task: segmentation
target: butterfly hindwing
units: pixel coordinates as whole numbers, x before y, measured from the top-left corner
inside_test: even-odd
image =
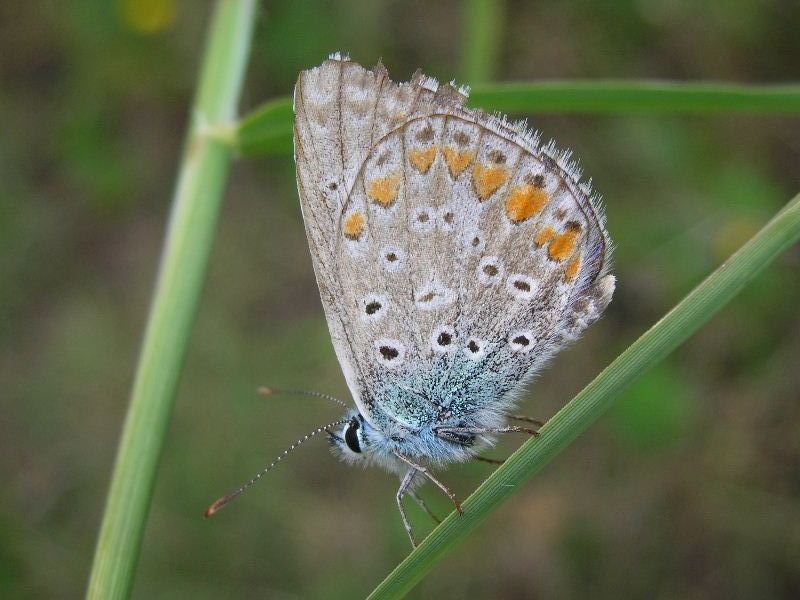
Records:
[[[429,422],[468,418],[471,413],[506,410],[514,392],[559,348],[576,336],[603,312],[613,293],[614,277],[606,274],[610,250],[599,207],[565,158],[518,125],[463,107],[465,93],[417,74],[407,85],[391,82],[382,66],[370,71],[338,57],[302,74],[295,91],[295,147],[301,203],[318,283],[336,351],[361,414],[376,425],[390,421],[414,428]]]

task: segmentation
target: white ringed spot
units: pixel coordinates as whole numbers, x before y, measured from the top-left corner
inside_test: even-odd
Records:
[[[484,251],[486,244],[484,233],[476,227],[471,227],[464,234],[463,242],[467,250],[472,254],[480,254]]]
[[[496,285],[502,280],[504,272],[504,267],[499,257],[493,256],[487,256],[482,258],[477,268],[477,275],[480,282],[485,285]]]
[[[448,306],[456,300],[456,292],[449,288],[436,282],[431,282],[422,286],[422,288],[414,294],[414,301],[416,306],[421,310],[432,310]]]
[[[458,225],[458,215],[453,204],[448,204],[438,208],[437,215],[437,222],[441,231],[448,232],[454,232]]]
[[[389,306],[386,296],[378,294],[369,294],[359,301],[361,320],[365,322],[376,322],[385,316]]]
[[[406,350],[404,344],[396,339],[382,338],[374,341],[375,356],[378,363],[390,369],[396,368],[403,364],[405,358]]]
[[[464,354],[471,360],[476,361],[480,360],[485,357],[488,350],[488,342],[474,337],[471,337],[467,342],[463,349]]]
[[[513,274],[508,276],[506,283],[506,290],[515,298],[521,300],[529,300],[534,297],[538,290],[538,283],[531,277],[524,274]]]
[[[436,210],[430,206],[421,206],[414,209],[411,213],[409,219],[409,225],[411,229],[419,233],[429,233],[434,230],[436,223]]]
[[[456,342],[456,333],[454,328],[448,325],[438,325],[433,331],[430,337],[431,348],[436,352],[443,354],[455,351],[457,349]]]
[[[400,271],[404,268],[406,261],[406,252],[397,246],[388,245],[381,249],[380,260],[384,269],[389,272],[396,272]]]
[[[534,342],[534,338],[533,333],[529,330],[519,330],[511,333],[508,338],[509,345],[514,352],[525,353],[529,352],[533,348]]]

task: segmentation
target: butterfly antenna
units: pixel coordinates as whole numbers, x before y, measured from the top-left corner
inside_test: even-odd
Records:
[[[205,511],[204,516],[206,518],[213,516],[216,512],[236,498],[257,482],[268,472],[286,457],[292,451],[305,442],[323,431],[327,431],[331,428],[347,423],[349,419],[342,419],[317,428],[295,442],[286,449],[272,462],[260,472],[247,482],[240,486],[237,490],[222,497],[217,500]]]
[[[347,409],[350,407],[347,404],[335,397],[324,393],[310,391],[289,389],[282,389],[267,387],[261,387],[257,390],[259,394],[266,397],[278,394],[300,395],[314,397],[324,399],[335,403]]]

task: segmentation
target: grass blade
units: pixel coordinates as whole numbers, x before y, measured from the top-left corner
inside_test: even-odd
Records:
[[[472,89],[469,105],[491,111],[502,111],[514,113],[584,113],[588,114],[633,113],[717,113],[730,112],[762,114],[796,114],[800,112],[800,85],[751,86],[709,82],[691,83],[649,81],[601,81],[559,81],[513,82],[477,85]],[[236,131],[237,148],[244,156],[290,155],[292,150],[292,106],[290,97],[274,99],[254,110],[241,121]]]
[[[479,86],[471,94],[470,105],[494,110],[511,112],[600,113],[698,113],[743,112],[765,114],[788,114],[800,112],[800,84],[752,86],[716,82],[625,81],[620,80],[574,81],[553,81],[510,82]]]
[[[462,43],[462,54],[464,61],[462,77],[473,85],[490,81],[494,79],[497,64],[501,45],[500,38],[502,34],[505,9],[504,0],[468,0],[464,5],[464,13],[465,25]]]
[[[232,152],[230,140],[226,143],[224,133],[235,118],[245,67],[247,62],[254,18],[255,0],[219,0],[212,20],[190,127],[180,169],[157,282],[107,500],[86,597],[100,600],[127,598],[131,590],[158,466],[212,244]]]
[[[236,135],[238,151],[245,156],[283,155],[290,156],[293,150],[293,135],[292,126],[294,117],[291,98],[280,98],[267,102],[242,119],[238,126]]]
[[[539,437],[527,441],[464,502],[464,516],[451,514],[403,561],[388,576],[371,594],[370,598],[400,598],[410,590],[447,554],[506,500],[605,413],[618,395],[646,371],[687,339],[724,306],[758,273],[783,251],[800,239],[800,195],[798,195],[759,232],[659,321],[630,346],[574,398],[545,424]]]

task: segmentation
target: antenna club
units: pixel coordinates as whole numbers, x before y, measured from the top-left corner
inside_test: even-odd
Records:
[[[225,498],[220,498],[212,504],[207,508],[203,515],[206,520],[211,517],[223,506],[227,503]]]
[[[305,396],[324,399],[337,404],[347,409],[348,407],[344,402],[330,395],[319,392],[315,392],[311,391],[276,388],[262,386],[257,389],[258,394],[265,397],[281,394]]]
[[[346,423],[348,419],[342,419],[316,429],[294,443],[281,454],[271,463],[247,482],[231,493],[216,500],[204,513],[204,518],[208,519],[212,516],[220,509],[239,496],[262,478],[262,476],[268,472],[279,463],[289,452],[305,442],[319,433],[333,427]]]
[[[208,519],[235,498],[240,495],[242,490],[238,490],[237,492],[222,497],[218,499],[213,503],[209,507],[204,513],[204,518]]]

